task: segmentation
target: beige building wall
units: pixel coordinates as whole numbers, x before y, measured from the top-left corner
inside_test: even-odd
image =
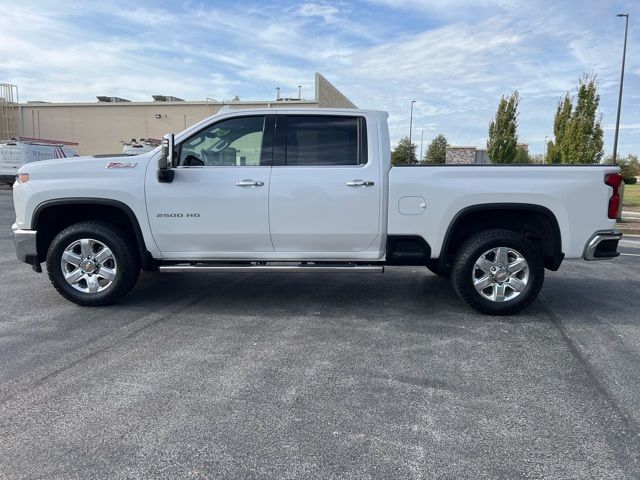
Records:
[[[225,105],[230,105],[234,109],[243,109],[273,107],[312,107],[355,108],[355,105],[321,75],[317,72],[316,77],[316,100],[212,102],[208,101],[150,102],[119,102],[73,103],[27,103],[20,106],[22,116],[20,132],[22,136],[54,140],[60,140],[77,143],[73,148],[81,155],[87,155],[103,153],[120,153],[122,149],[122,142],[142,138],[161,138],[167,132],[177,133],[205,118],[216,113]]]
[[[357,106],[352,102],[334,86],[323,76],[319,73],[315,73],[316,100],[321,108],[357,108]]]

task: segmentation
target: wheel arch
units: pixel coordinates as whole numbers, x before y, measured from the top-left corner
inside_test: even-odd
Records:
[[[523,233],[541,247],[545,267],[551,270],[557,270],[564,259],[562,251],[562,238],[558,221],[554,213],[546,207],[534,204],[518,203],[491,203],[468,206],[458,211],[448,226],[443,242],[439,260],[444,265],[449,265],[455,252],[462,242],[472,234],[482,229],[497,228],[502,228]]]
[[[146,246],[138,218],[130,207],[122,202],[111,199],[83,197],[69,198],[48,200],[41,203],[35,208],[32,217],[31,228],[37,231],[37,249],[39,262],[44,262],[49,245],[57,233],[71,224],[87,220],[104,220],[116,224],[121,227],[131,235],[136,244],[140,259],[143,268],[148,269],[153,268],[154,261]]]

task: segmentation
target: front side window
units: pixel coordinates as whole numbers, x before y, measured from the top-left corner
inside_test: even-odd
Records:
[[[265,116],[251,116],[224,120],[196,134],[188,140],[182,143],[180,149],[180,166],[260,166]]]
[[[358,120],[354,117],[326,116],[305,116],[287,115],[286,149],[286,166],[314,166],[357,165],[361,164],[359,151]]]

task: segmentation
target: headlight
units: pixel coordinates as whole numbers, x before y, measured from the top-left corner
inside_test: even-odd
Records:
[[[29,174],[27,173],[20,173],[16,175],[16,181],[19,183],[26,183],[29,179]]]

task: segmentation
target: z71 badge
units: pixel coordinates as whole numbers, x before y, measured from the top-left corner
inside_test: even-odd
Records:
[[[109,162],[106,166],[107,169],[118,168],[134,168],[137,164],[137,162]]]

